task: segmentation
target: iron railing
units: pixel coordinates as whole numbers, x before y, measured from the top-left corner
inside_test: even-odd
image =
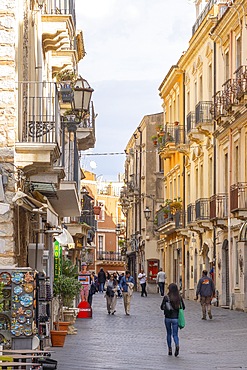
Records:
[[[201,101],[196,105],[195,112],[195,123],[196,125],[201,124],[207,124],[212,123],[212,102],[210,101]]]
[[[61,139],[61,132],[60,111],[57,86],[56,83],[50,82],[19,82],[19,120],[20,124],[18,137],[20,142],[41,143],[45,144],[50,143],[57,143],[60,147]]]
[[[208,13],[213,6],[213,5],[217,3],[218,0],[210,0],[198,17],[192,28],[192,36],[193,36],[202,23],[206,17]]]
[[[42,14],[62,15],[71,15],[74,23],[75,28],[76,30],[76,24],[75,5],[75,0],[46,0],[46,1],[43,8],[42,9]]]
[[[100,251],[102,252],[97,252],[97,260],[115,261],[123,261],[123,255],[122,257],[121,252],[114,252],[104,251]]]
[[[201,198],[197,200],[196,200],[195,204],[196,220],[209,220],[210,216],[210,203],[209,198]]]
[[[195,204],[190,203],[189,205],[188,203],[187,210],[187,224],[190,224],[195,222],[196,220],[195,205]]]
[[[247,210],[247,183],[243,182],[239,182],[235,184],[233,184],[230,188],[230,211],[233,212],[237,210]]]
[[[227,193],[223,193],[221,194],[217,194],[210,197],[210,219],[226,219],[228,216],[228,195]]]
[[[189,112],[187,116],[187,133],[190,133],[194,128],[195,130],[195,112]]]
[[[169,223],[174,221],[174,216],[169,210],[165,208],[161,208],[156,214],[157,216],[157,227],[159,228]]]

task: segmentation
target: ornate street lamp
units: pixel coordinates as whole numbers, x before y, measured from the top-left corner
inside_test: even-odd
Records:
[[[151,215],[151,209],[150,211],[149,207],[146,207],[144,211],[143,210],[144,214],[144,215],[147,221],[150,219]]]
[[[75,81],[74,90],[74,105],[73,109],[76,113],[77,117],[78,117],[82,120],[89,111],[90,107],[90,103],[93,91],[94,91],[86,80],[81,77],[80,77]]]

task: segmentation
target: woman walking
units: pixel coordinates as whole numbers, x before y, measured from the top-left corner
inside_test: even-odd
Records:
[[[174,354],[176,358],[179,354],[179,348],[178,325],[178,319],[180,304],[184,310],[185,306],[183,300],[180,296],[178,288],[175,283],[171,283],[168,287],[168,293],[164,297],[161,305],[161,309],[164,310],[165,320],[164,319],[167,335],[168,355],[172,355],[172,336],[175,344],[175,352]]]
[[[105,294],[107,307],[108,314],[110,314],[114,315],[116,311],[115,308],[116,308],[117,296],[117,288],[118,284],[116,278],[115,280],[113,274],[111,274],[109,279],[106,283],[106,296]]]

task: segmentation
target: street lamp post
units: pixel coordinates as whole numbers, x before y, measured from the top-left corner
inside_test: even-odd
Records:
[[[152,200],[152,212],[148,206],[147,205],[143,212],[146,220],[153,223],[152,230],[153,235],[155,235],[154,230],[154,217],[155,201],[155,196],[153,195],[142,194],[142,197],[144,197],[148,198]],[[152,218],[150,221],[151,215],[152,213]]]
[[[116,230],[115,230],[117,237],[117,251],[119,254],[119,238],[121,231],[121,227],[119,226],[122,226],[118,223],[116,227]]]

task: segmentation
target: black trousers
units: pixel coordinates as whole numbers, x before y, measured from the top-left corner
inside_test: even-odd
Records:
[[[145,296],[143,295],[147,296],[146,287],[146,282],[139,285],[141,285],[141,296]]]

